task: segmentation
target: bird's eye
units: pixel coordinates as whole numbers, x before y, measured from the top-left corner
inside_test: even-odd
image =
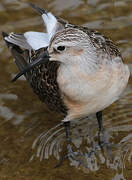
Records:
[[[65,46],[58,46],[57,49],[59,51],[64,51],[65,50]]]

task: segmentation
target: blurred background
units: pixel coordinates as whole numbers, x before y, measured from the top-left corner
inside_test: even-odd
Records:
[[[105,137],[110,143],[110,147],[104,147],[103,150],[98,147],[98,126],[94,115],[81,121],[73,123],[72,128],[72,141],[76,148],[88,154],[83,159],[86,166],[78,166],[77,162],[70,159],[65,161],[62,166],[58,168],[54,168],[62,154],[66,150],[65,143],[65,136],[64,129],[60,124],[62,117],[54,112],[49,111],[40,101],[32,91],[27,82],[23,78],[12,84],[11,80],[18,71],[12,57],[0,34],[0,180],[68,180],[78,179],[81,180],[130,180],[132,176],[132,79],[130,78],[128,86],[121,99],[108,108],[104,110],[104,117]],[[132,71],[132,0],[43,0],[29,1],[35,3],[51,12],[57,16],[60,16],[72,23],[86,26],[93,29],[96,29],[112,39],[118,46],[124,59],[124,62],[128,64],[131,71]],[[21,33],[32,30],[35,31],[46,31],[42,19],[27,3],[26,5],[27,0],[0,0],[0,31]],[[47,134],[44,134],[49,130]]]

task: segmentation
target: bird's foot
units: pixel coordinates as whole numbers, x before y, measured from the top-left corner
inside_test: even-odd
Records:
[[[107,130],[106,132],[104,128],[100,130],[98,134],[98,142],[99,146],[103,151],[104,152],[105,151],[108,157],[112,160],[114,157],[113,152],[112,154],[112,149],[113,145],[109,140],[109,135],[107,134]]]
[[[81,159],[79,157],[85,156],[84,155],[84,154],[80,152],[73,151],[72,149],[72,145],[70,144],[67,145],[68,152],[62,156],[60,161],[57,165],[56,167],[59,167],[63,164],[64,160],[69,159],[71,159],[77,162],[79,167],[80,166],[82,165],[84,168],[85,166],[85,165]]]

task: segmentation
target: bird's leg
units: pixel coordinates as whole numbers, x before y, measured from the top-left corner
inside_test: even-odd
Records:
[[[70,127],[70,121],[65,121],[64,123],[66,134],[66,139],[68,151],[68,155],[67,153],[68,157],[70,157],[78,161],[81,161],[77,159],[77,155],[82,155],[82,154],[78,152],[74,152],[72,149],[72,147],[71,142],[72,144],[71,140]]]
[[[66,138],[67,144],[70,144],[71,143],[71,139],[70,134],[71,136],[70,131],[70,121],[64,121],[64,125],[66,133]]]
[[[109,147],[109,143],[106,138],[105,136],[105,132],[103,126],[103,121],[102,123],[103,120],[102,115],[102,111],[100,111],[96,113],[97,121],[98,119],[99,131],[99,144],[101,148],[105,146],[108,147]]]
[[[104,131],[103,124],[102,120],[103,122],[102,115],[102,111],[100,111],[96,113],[96,116],[98,121],[99,131],[99,135],[98,133],[99,137],[99,145],[102,146],[103,146],[105,138],[104,137]]]
[[[96,113],[96,116],[98,121],[99,131],[99,135],[98,133],[99,140],[98,138],[100,148],[103,150],[104,146],[106,150],[108,155],[110,158],[111,159],[113,159],[113,155],[111,147],[111,143],[108,141],[106,133],[104,129],[103,124],[102,111],[100,111]]]
[[[77,156],[81,156],[80,155],[82,156],[83,154],[79,152],[74,152],[72,149],[71,135],[70,130],[70,121],[64,121],[64,125],[66,134],[66,139],[68,152],[62,156],[60,161],[58,165],[57,163],[57,166],[55,167],[57,167],[61,166],[64,160],[70,158],[77,161],[79,166],[80,165],[82,164],[83,166],[83,163],[80,159],[79,160]]]
[[[103,124],[102,120],[103,122],[102,115],[102,111],[100,111],[96,113],[96,115],[98,122],[99,130],[100,132],[103,131]]]

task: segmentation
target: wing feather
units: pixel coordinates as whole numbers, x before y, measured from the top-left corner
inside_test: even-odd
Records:
[[[29,45],[30,44],[34,50],[37,50],[41,48],[46,47],[49,45],[49,38],[47,33],[43,33],[39,32],[29,31],[30,32],[26,32],[24,35]]]
[[[6,41],[14,44],[21,47],[22,48],[26,49],[31,50],[32,48],[28,43],[26,39],[23,34],[10,33],[7,37],[4,38]]]
[[[46,47],[49,45],[49,39],[48,34],[39,32],[28,31],[30,32],[27,32],[23,34],[10,33],[9,36],[8,36],[4,38],[6,41],[14,44],[21,47],[21,48],[30,50],[32,49],[37,50],[41,48]]]

